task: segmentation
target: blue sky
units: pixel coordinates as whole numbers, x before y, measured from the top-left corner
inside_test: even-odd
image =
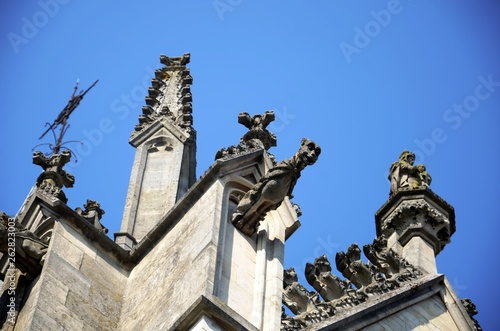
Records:
[[[433,178],[431,189],[455,207],[457,228],[451,242],[437,258],[438,271],[446,274],[460,297],[470,297],[479,308],[477,318],[486,331],[497,325],[496,299],[500,293],[493,282],[500,268],[494,261],[500,220],[497,212],[499,177],[494,171],[499,165],[500,47],[498,36],[500,5],[496,0],[388,1],[252,1],[240,0],[168,1],[119,1],[43,0],[22,3],[4,0],[0,14],[1,45],[0,49],[2,112],[2,189],[0,209],[15,215],[41,170],[31,160],[33,146],[49,140],[38,141],[46,122],[52,122],[67,102],[77,78],[84,89],[97,79],[101,80],[72,115],[67,139],[84,141],[84,145],[73,145],[79,161],[66,167],[76,178],[75,187],[65,190],[71,208],[81,207],[88,197],[99,201],[106,213],[101,221],[113,232],[119,231],[134,150],[127,142],[139,115],[154,68],[159,67],[159,54],[173,56],[191,53],[194,126],[198,133],[197,177],[210,166],[218,149],[237,143],[246,129],[237,123],[237,113],[244,111],[254,114],[274,109],[277,120],[269,127],[278,137],[278,146],[271,149],[278,160],[293,156],[303,136],[315,140],[323,149],[317,164],[305,169],[296,187],[294,201],[302,207],[301,227],[286,244],[285,266],[303,271],[304,265],[325,252],[333,262],[335,253],[356,242],[360,245],[371,243],[375,235],[374,212],[385,202],[390,188],[386,172],[404,148],[417,152],[417,163],[424,163]]]

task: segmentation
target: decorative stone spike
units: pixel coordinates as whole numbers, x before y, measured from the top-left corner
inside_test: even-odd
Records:
[[[284,271],[284,279],[283,283],[284,287],[283,296],[283,302],[295,315],[299,315],[310,311],[315,309],[314,298],[314,294],[306,290],[302,285],[298,283],[298,277],[293,267]]]
[[[330,301],[341,298],[348,295],[348,291],[352,291],[351,282],[339,278],[331,273],[332,267],[325,254],[320,257],[315,259],[314,264],[306,263],[305,275],[308,282],[321,296],[326,301]]]
[[[154,110],[151,106],[145,106],[147,105],[143,106],[142,107],[142,111],[145,116],[148,116],[153,114]]]
[[[374,280],[374,275],[369,265],[365,263],[360,260],[360,255],[361,251],[357,244],[352,244],[348,249],[346,254],[342,251],[337,253],[336,258],[336,263],[337,269],[341,272],[343,276],[349,279],[358,289],[371,284]]]
[[[84,205],[84,210],[78,207],[75,210],[77,213],[90,223],[97,229],[104,234],[107,234],[108,230],[106,227],[104,227],[100,221],[105,212],[100,206],[99,202],[93,200],[87,199],[87,201]]]

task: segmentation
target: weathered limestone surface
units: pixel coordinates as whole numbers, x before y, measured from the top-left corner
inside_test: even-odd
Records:
[[[18,318],[15,330],[117,330],[122,302],[122,296],[126,284],[127,274],[116,261],[112,259],[69,226],[63,222],[55,224],[49,249],[41,276],[33,282],[29,297]]]
[[[247,321],[258,329],[279,330],[281,306],[281,293],[284,241],[287,230],[297,222],[295,210],[287,198],[279,209],[267,215],[258,234],[250,238],[230,225],[230,216],[236,205],[231,199],[244,193],[244,189],[251,186],[247,179],[249,172],[258,176],[257,164],[262,161],[262,151],[239,160],[216,161],[214,165],[159,224],[167,232],[156,239],[152,237],[156,230],[147,235],[132,254],[138,254],[148,245],[153,246],[140,261],[130,274],[121,315],[120,330],[150,329],[155,330],[168,329],[184,319],[183,314],[203,296],[217,301],[234,312],[233,316]],[[240,167],[242,172],[236,171],[233,166]],[[184,321],[182,325],[194,326]],[[143,303],[147,301],[147,310]]]
[[[438,295],[434,295],[426,300],[418,303],[392,315],[387,317],[376,323],[366,327],[360,330],[367,331],[390,330],[423,330],[459,331],[461,330],[454,321],[443,301]]]
[[[218,228],[216,220],[220,218],[220,207],[213,203],[221,189],[220,185],[213,185],[207,191],[186,213],[148,254],[140,262],[131,272],[125,296],[120,325],[120,330],[137,330],[144,329],[155,330],[168,329],[193,303],[201,295],[211,295],[213,291],[214,266],[216,257]]]
[[[186,64],[189,63],[190,54],[186,53],[181,57],[168,57],[161,54],[160,61],[165,67],[155,70],[155,76],[152,80],[152,84],[145,99],[146,103],[142,108],[142,113],[139,117],[139,122],[131,136],[129,143],[137,149],[131,173],[121,229],[116,238],[123,248],[129,248],[123,237],[132,236],[138,243],[144,237],[175,204],[196,180],[196,133],[192,126],[192,95],[190,89],[192,78]]]
[[[203,315],[195,324],[192,328],[189,329],[189,331],[209,331],[207,330],[216,331],[222,331],[224,330],[213,321],[209,319],[207,316]]]

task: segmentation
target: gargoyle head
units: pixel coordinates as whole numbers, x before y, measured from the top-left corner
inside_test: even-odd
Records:
[[[317,160],[321,152],[321,147],[313,141],[303,137],[299,151],[297,153],[298,160],[303,169],[305,166],[314,164]]]

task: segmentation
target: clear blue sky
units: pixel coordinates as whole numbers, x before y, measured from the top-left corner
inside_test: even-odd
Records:
[[[21,2],[3,0],[0,13],[1,44],[0,48],[2,117],[1,209],[12,215],[16,213],[41,170],[30,159],[46,122],[52,122],[67,102],[77,78],[83,89],[99,78],[99,83],[85,98],[71,118],[67,139],[84,140],[84,146],[73,145],[79,160],[66,168],[76,177],[75,187],[65,190],[72,208],[81,207],[88,197],[99,201],[106,212],[102,221],[113,233],[119,230],[134,151],[127,140],[136,123],[153,68],[159,67],[159,54],[174,56],[191,51],[191,71],[194,78],[193,92],[194,126],[198,133],[198,177],[210,166],[218,149],[237,143],[246,129],[237,123],[237,114],[243,110],[253,114],[273,109],[278,117],[270,129],[278,136],[278,146],[271,149],[279,161],[292,156],[305,136],[322,145],[322,153],[316,165],[305,169],[296,187],[294,201],[303,208],[302,226],[286,244],[286,267],[293,266],[302,274],[305,263],[326,252],[332,262],[336,253],[355,242],[364,245],[375,237],[374,213],[385,201],[389,193],[388,168],[404,148],[417,152],[417,163],[424,163],[433,178],[431,189],[456,208],[457,231],[438,259],[438,271],[446,274],[460,297],[470,297],[480,310],[477,317],[485,330],[493,330],[499,322],[497,309],[498,287],[494,283],[500,270],[496,257],[500,218],[498,211],[500,176],[493,172],[499,169],[500,43],[500,5],[498,1],[430,0],[336,1],[249,1],[245,0],[163,1],[116,1],[48,0]]]

